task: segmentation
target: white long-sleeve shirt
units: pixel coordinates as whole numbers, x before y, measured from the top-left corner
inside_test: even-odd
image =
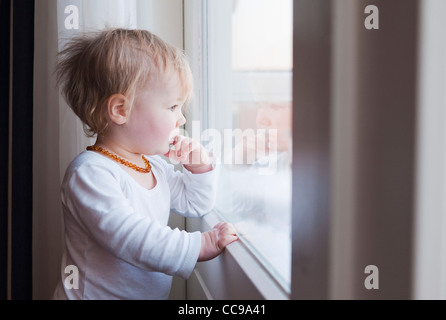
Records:
[[[76,158],[67,169],[61,189],[61,194],[65,228],[65,247],[61,268],[61,280],[52,298],[57,299],[168,299],[173,275],[188,279],[197,261],[201,245],[201,236],[199,232],[189,233],[168,227],[167,223],[171,209],[187,217],[198,217],[212,210],[216,196],[216,170],[201,174],[193,174],[184,169],[184,172],[175,171],[173,166],[157,156],[147,157],[152,165],[152,171],[156,179],[156,186],[150,191],[139,184],[114,161],[100,154],[90,151],[85,151]],[[65,273],[66,266],[75,266],[79,272],[78,289],[65,285],[65,278],[70,275],[70,280],[73,285],[73,272]]]

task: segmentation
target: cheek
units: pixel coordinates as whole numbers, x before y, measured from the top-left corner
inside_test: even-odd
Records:
[[[152,119],[148,125],[150,127],[149,131],[151,136],[155,138],[155,137],[159,139],[164,139],[162,140],[169,138],[172,133],[175,129],[175,127],[169,119],[170,118],[164,117],[163,117],[156,119]]]
[[[290,130],[292,122],[291,117],[291,113],[287,110],[281,110],[276,112],[271,118],[274,125],[274,127],[286,130]]]

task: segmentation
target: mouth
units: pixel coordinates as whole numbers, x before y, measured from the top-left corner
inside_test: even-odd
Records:
[[[178,129],[179,128],[176,128],[172,130],[169,135],[169,143],[174,143],[176,138],[180,133]]]
[[[175,141],[175,137],[174,137],[170,139],[169,140],[169,150],[175,150],[175,146],[174,145]]]

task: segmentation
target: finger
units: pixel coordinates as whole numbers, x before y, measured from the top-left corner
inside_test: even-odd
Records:
[[[232,243],[238,240],[239,239],[238,236],[234,235],[226,235],[220,239],[219,244],[220,248],[222,248],[222,249]]]
[[[230,223],[225,223],[223,226],[224,231],[227,233],[232,234],[236,234],[236,229],[234,225]]]
[[[226,222],[221,222],[217,223],[213,228],[216,229],[220,229],[225,223]]]
[[[185,140],[182,144],[181,158],[185,161],[187,160],[188,164],[190,161],[190,155],[193,149],[192,141],[189,139],[187,140]]]
[[[180,137],[178,141],[176,145],[175,145],[177,152],[176,154],[179,159],[181,159],[182,162],[185,162],[188,158],[190,152],[191,146],[190,148],[191,141],[192,140],[186,137]]]
[[[176,157],[176,153],[175,150],[171,150],[164,155],[169,158],[170,162],[173,164],[179,164],[180,162],[177,156]]]
[[[177,136],[175,136],[171,145],[170,146],[170,150],[167,154],[170,160],[176,164],[180,163],[181,161],[181,157],[180,159],[179,154],[181,154],[181,147],[182,141],[184,137],[179,135]]]
[[[207,159],[205,154],[204,153],[204,149],[201,144],[197,141],[191,139],[189,146],[189,164],[195,165],[208,164],[206,161]]]
[[[177,135],[174,139],[173,143],[174,149],[175,153],[175,154],[178,158],[181,152],[181,145],[183,138],[183,136]]]

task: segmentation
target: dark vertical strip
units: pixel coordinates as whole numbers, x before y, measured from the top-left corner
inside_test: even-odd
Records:
[[[10,0],[0,0],[0,39],[1,43],[0,48],[0,106],[2,115],[0,118],[0,150],[3,150],[3,155],[0,159],[0,299],[3,300],[7,298],[7,276],[8,254],[7,250],[8,244],[8,155],[7,151],[9,146],[9,100],[10,60]]]
[[[364,17],[364,8],[369,5],[375,5],[379,10],[379,30],[366,30],[361,20],[358,26],[358,93],[357,110],[358,114],[357,177],[356,231],[358,235],[355,243],[356,249],[356,273],[352,275],[356,282],[355,298],[364,299],[410,299],[412,279],[413,224],[414,214],[414,191],[417,91],[418,0],[387,1],[383,0],[360,0],[357,15]],[[379,290],[367,290],[364,285],[365,274],[364,270],[367,265],[376,265],[379,269]]]
[[[293,61],[293,228],[292,299],[328,299],[329,218],[330,204],[329,194],[330,178],[330,110],[331,38],[331,1],[323,0],[294,0]]]
[[[13,90],[12,159],[12,224],[11,299],[32,299],[32,192],[33,126],[33,77],[34,45],[34,1],[13,1]]]

